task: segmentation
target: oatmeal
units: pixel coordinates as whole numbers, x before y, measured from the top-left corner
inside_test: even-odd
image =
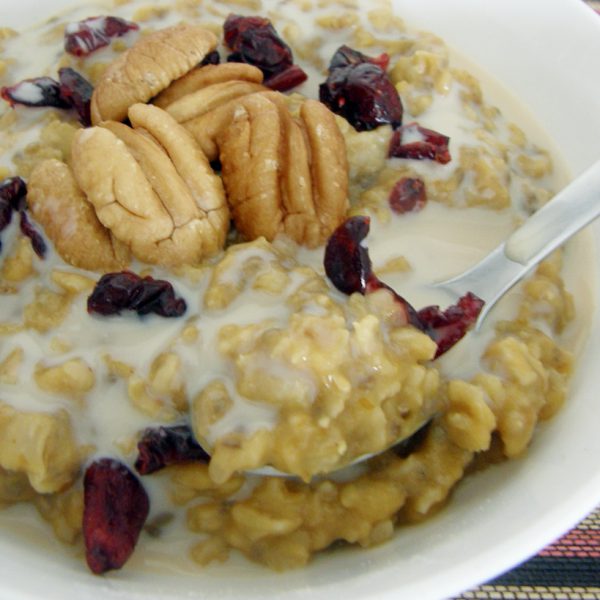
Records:
[[[233,549],[278,571],[307,564],[313,554],[340,541],[367,547],[387,541],[403,523],[419,522],[442,507],[452,489],[472,467],[524,454],[539,422],[556,414],[566,397],[574,357],[563,335],[576,327],[574,302],[562,279],[564,255],[557,250],[494,313],[481,335],[468,336],[483,302],[466,289],[461,299],[434,297],[426,284],[461,271],[491,250],[525,218],[550,199],[561,182],[549,154],[485,98],[477,78],[457,66],[443,42],[431,34],[411,31],[383,0],[358,10],[346,3],[303,0],[221,3],[184,2],[158,9],[136,0],[106,7],[105,15],[84,7],[26,34],[2,35],[0,69],[2,87],[0,217],[0,290],[3,309],[0,333],[0,502],[12,510],[31,502],[61,541],[81,547],[94,574],[122,567],[131,555],[172,538],[184,540],[195,564],[226,560]],[[32,37],[53,49],[46,65],[20,60],[19,47]],[[350,471],[332,473],[363,455],[376,455]],[[293,478],[252,473],[272,466]]]

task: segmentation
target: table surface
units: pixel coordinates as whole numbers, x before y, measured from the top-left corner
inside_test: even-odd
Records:
[[[600,600],[600,507],[576,527],[528,561],[492,581],[459,596],[454,600]]]
[[[534,557],[510,571],[491,581],[472,590],[465,592],[453,600],[600,600],[600,506],[594,512],[573,529]],[[589,5],[600,14],[600,0],[586,0]]]

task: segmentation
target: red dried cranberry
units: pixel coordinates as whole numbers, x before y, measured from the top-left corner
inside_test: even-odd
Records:
[[[400,179],[394,186],[391,191],[388,199],[391,209],[398,214],[403,214],[409,212],[416,212],[422,210],[426,202],[426,191],[424,181],[418,178],[412,178],[406,177]]]
[[[349,218],[333,232],[327,243],[324,256],[324,265],[326,274],[336,288],[347,295],[356,292],[364,294],[366,290],[368,281],[373,277],[371,261],[367,249],[361,243],[369,233],[370,225],[370,218],[365,216],[357,216]]]
[[[443,164],[449,163],[451,157],[448,146],[450,138],[438,132],[422,127],[414,122],[400,128],[393,133],[388,154],[389,157],[413,159],[430,159]]]
[[[60,68],[59,73],[60,83],[49,77],[43,77],[24,80],[10,87],[3,87],[0,91],[0,96],[14,107],[16,104],[33,107],[52,107],[62,109],[74,108],[79,115],[81,123],[86,126],[91,125],[90,114],[90,105],[93,88],[87,80],[71,68]]]
[[[10,203],[6,201],[0,196],[0,231],[4,230],[12,221],[12,215],[13,211],[12,207]],[[0,250],[1,248],[1,241],[0,243]]]
[[[449,307],[444,311],[440,310],[439,306],[431,306],[421,309],[418,313],[419,318],[424,325],[426,333],[437,343],[438,347],[436,358],[443,354],[464,336],[467,331],[476,321],[485,302],[473,293],[469,292],[458,300],[456,304]]]
[[[45,257],[47,250],[46,244],[42,236],[30,222],[24,209],[19,211],[20,219],[20,227],[22,234],[29,238],[33,249],[37,256],[42,259]]]
[[[293,63],[293,57],[291,49],[279,36],[269,20],[265,18],[254,16],[245,17],[240,15],[230,14],[224,24],[224,41],[233,54],[228,59],[229,61],[246,63],[254,65],[262,70],[266,78],[289,68]]]
[[[123,310],[131,310],[142,316],[152,313],[165,317],[177,317],[183,315],[186,309],[186,304],[184,300],[176,297],[172,285],[167,281],[155,279],[149,276],[142,278],[131,272],[125,271],[123,272],[111,273],[103,275],[96,285],[87,302],[88,312],[109,315],[119,314]]]
[[[398,309],[397,320],[398,324],[409,324],[419,329],[431,337],[438,346],[436,357],[440,356],[461,339],[476,320],[484,303],[481,299],[469,292],[456,303],[442,312],[438,306],[430,306],[418,311],[392,288],[377,278],[372,269],[368,249],[361,244],[368,234],[370,221],[368,217],[358,216],[350,218],[335,230],[329,240],[325,251],[324,264],[326,274],[336,288],[347,295],[356,292],[366,294],[385,289],[391,293]]]
[[[0,232],[4,230],[12,221],[12,216],[14,211],[18,211],[23,203],[27,190],[24,180],[19,177],[4,178],[0,183]],[[0,251],[2,247],[0,240]]]
[[[389,65],[390,58],[387,53],[383,53],[375,57],[370,57],[346,45],[342,45],[337,49],[332,58],[329,65],[329,73],[335,69],[368,62],[376,65],[385,71]]]
[[[60,92],[61,96],[69,105],[75,109],[79,116],[79,119],[82,125],[87,126],[91,125],[90,109],[91,99],[94,87],[82,76],[71,68],[67,67],[59,69]]]
[[[273,90],[282,92],[293,88],[307,80],[308,76],[301,68],[296,65],[292,65],[291,67],[269,78],[265,83],[266,86]]]
[[[112,38],[120,37],[133,30],[138,30],[139,26],[132,22],[116,17],[110,16],[99,16],[88,18],[79,22],[67,25],[65,32],[64,47],[66,52],[75,56],[80,57],[86,56],[99,49],[107,46],[110,42]]]
[[[151,428],[145,430],[138,444],[138,457],[135,463],[135,467],[138,473],[142,475],[150,474],[167,466],[192,461],[208,462],[211,458],[201,447],[196,440],[191,429],[188,425]]]
[[[149,500],[146,492],[137,477],[124,464],[112,459],[105,458],[94,461],[87,469],[84,478],[84,498],[83,533],[87,563],[91,571],[96,574],[101,574],[109,570],[121,568],[132,554],[149,512]]]
[[[291,48],[283,41],[268,19],[256,16],[245,17],[240,15],[230,14],[224,24],[224,38],[226,46],[232,51],[227,60],[231,62],[241,62],[253,65],[260,69],[263,73],[265,78],[265,85],[270,86],[270,80],[287,71],[293,66],[293,56]],[[286,76],[282,76],[272,89],[284,91],[307,78],[301,79],[300,72],[304,73],[297,65],[294,70]]]
[[[372,271],[372,266],[367,247],[361,244],[369,233],[370,223],[369,217],[363,216],[355,216],[348,219],[334,231],[329,239],[325,250],[324,263],[326,274],[335,287],[340,291],[347,294],[357,292],[363,294],[371,293],[383,288],[391,292],[398,307],[400,322],[420,325],[414,309],[405,299],[400,296],[390,287],[378,279]]]
[[[0,182],[0,232],[12,222],[12,212],[18,212],[20,219],[20,228],[22,233],[30,239],[33,248],[35,252],[40,258],[44,257],[47,250],[46,244],[40,233],[35,229],[28,219],[26,211],[27,207],[26,202],[27,187],[25,181],[19,177],[11,177]]]
[[[390,124],[395,128],[402,124],[403,107],[397,91],[384,70],[373,62],[359,62],[330,70],[328,78],[319,88],[319,98],[325,104],[335,113],[343,117],[358,131],[372,130],[381,125]]]
[[[202,61],[200,62],[198,66],[214,65],[218,65],[220,62],[220,56],[218,51],[214,50],[206,55]]]
[[[43,107],[70,108],[69,103],[61,96],[59,83],[50,77],[37,77],[39,78],[26,79],[12,86],[4,87],[0,88],[0,96],[12,106],[19,105],[34,107]]]
[[[25,204],[25,199],[27,192],[27,187],[25,181],[20,177],[12,177],[4,179],[0,183],[0,232],[12,221],[12,212],[21,210]]]

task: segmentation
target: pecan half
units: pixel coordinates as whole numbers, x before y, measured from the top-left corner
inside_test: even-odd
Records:
[[[213,172],[206,158],[192,136],[165,111],[152,105],[136,104],[130,107],[128,114],[132,127],[112,121],[78,133],[74,139],[72,160],[75,177],[93,206],[100,221],[120,240],[127,244],[135,256],[142,261],[169,266],[198,263],[206,256],[214,253],[223,247],[229,224],[229,214],[221,181]]]
[[[348,208],[348,165],[346,153],[345,142],[332,112],[323,104],[314,100],[308,100],[300,107],[300,116],[307,134],[312,178],[313,203],[321,225],[322,234],[327,238],[342,221]]]
[[[66,262],[76,267],[96,271],[122,270],[128,265],[130,256],[128,248],[113,237],[98,219],[93,208],[78,185],[69,167],[64,163],[54,158],[39,163],[32,172],[29,179],[27,201],[33,217],[41,224],[60,255]]]
[[[238,98],[257,92],[267,90],[262,85],[250,82],[233,80],[220,83],[216,83],[190,94],[186,95],[169,105],[166,109],[178,122],[184,124],[188,121],[203,115],[229,101]]]
[[[212,51],[217,45],[217,38],[213,33],[199,26],[184,24],[180,24],[157,31],[142,38],[107,68],[94,90],[91,103],[91,116],[93,125],[105,120],[122,121],[127,115],[128,108],[135,103],[148,101],[165,89],[175,80],[181,77],[196,66],[206,54]]]
[[[245,238],[252,239],[263,236],[271,240],[281,231],[299,243],[312,247],[322,244],[343,220],[348,207],[347,192],[348,180],[345,144],[332,113],[318,101],[307,100],[301,105],[299,120],[293,118],[282,95],[274,92],[247,95],[238,100],[231,123],[217,134],[216,142],[219,147],[223,178],[235,225]]]
[[[246,95],[267,90],[262,84],[263,73],[254,66],[241,63],[225,63],[218,65],[209,65],[194,69],[172,84],[152,102],[156,105],[165,108],[175,119],[190,131],[210,161],[218,159],[218,150],[215,140],[217,133],[230,122],[238,99]]]
[[[256,67],[248,64],[231,62],[215,65],[207,65],[193,69],[183,76],[175,81],[166,89],[153,99],[153,104],[165,109],[175,101],[187,95],[214,84],[223,83],[230,81],[244,81],[257,84],[261,84],[263,80],[263,73]]]
[[[217,145],[217,137],[232,121],[239,99],[235,98],[216,108],[210,111],[191,119],[183,124],[198,143],[210,162],[219,158],[219,149]]]

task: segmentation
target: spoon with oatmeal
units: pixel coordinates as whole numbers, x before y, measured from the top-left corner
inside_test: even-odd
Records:
[[[462,274],[433,285],[437,288],[459,298],[457,303],[443,312],[435,305],[417,311],[391,288],[377,278],[372,271],[368,250],[362,243],[369,231],[369,219],[365,217],[352,217],[339,227],[330,238],[325,251],[325,271],[337,289],[347,294],[358,292],[367,298],[372,297],[375,303],[392,301],[400,314],[398,318],[427,334],[437,345],[436,358],[448,350],[470,330],[477,332],[492,309],[504,295],[548,255],[600,215],[600,161],[598,161],[559,193],[547,204],[530,217],[505,241],[480,262]],[[378,451],[363,454],[335,467],[328,475],[344,476],[347,470],[393,447],[410,446],[440,410],[436,403],[430,403],[412,420],[411,427],[402,427],[402,435]],[[271,467],[262,467],[248,472],[264,475],[291,476]]]

